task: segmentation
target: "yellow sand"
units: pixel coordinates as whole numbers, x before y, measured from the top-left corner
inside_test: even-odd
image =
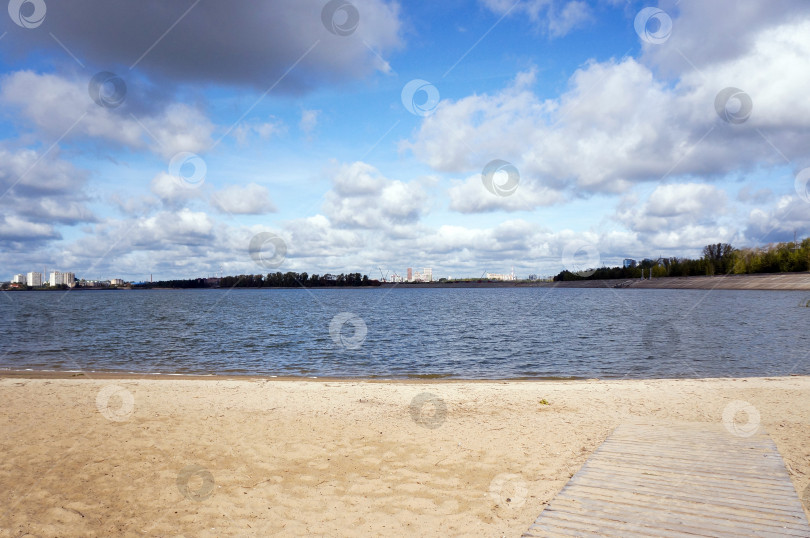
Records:
[[[611,431],[620,423],[672,424],[682,421],[722,423],[724,410],[750,404],[782,454],[797,492],[804,492],[810,481],[810,377],[724,380],[415,383],[208,379],[82,378],[4,378],[0,380],[0,536],[184,535],[189,536],[256,535],[336,535],[519,536]],[[731,431],[744,434],[751,421],[743,411],[729,419],[725,421]]]

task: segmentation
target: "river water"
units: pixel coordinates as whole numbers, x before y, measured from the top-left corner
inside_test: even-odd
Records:
[[[525,288],[441,289],[315,289],[8,292],[0,294],[0,369],[369,378],[460,378],[465,379],[729,377],[810,374],[810,309],[802,305],[810,298],[808,292]]]

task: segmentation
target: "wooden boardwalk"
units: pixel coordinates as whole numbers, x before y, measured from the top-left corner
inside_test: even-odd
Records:
[[[748,437],[733,436],[722,425],[689,424],[672,426],[622,425],[607,439],[545,509],[524,536],[619,536],[623,537],[644,536],[680,537],[721,536],[810,537],[810,528],[798,497],[774,443],[763,431]]]

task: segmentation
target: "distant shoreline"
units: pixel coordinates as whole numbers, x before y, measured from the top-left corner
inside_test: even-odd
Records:
[[[232,289],[272,290],[277,289],[304,289],[308,290],[327,289],[331,290],[386,289],[478,288],[591,288],[636,289],[757,290],[810,291],[810,271],[799,273],[774,273],[739,275],[696,276],[682,277],[660,277],[651,279],[613,279],[562,281],[500,281],[474,280],[443,282],[407,282],[360,286],[321,286],[307,287],[301,286],[241,287]],[[81,288],[77,287],[68,290],[58,289],[36,289],[27,291],[76,292],[77,291],[149,291],[168,290],[181,291],[187,289],[226,290],[231,288],[177,288],[163,287],[141,288]],[[15,293],[27,290],[6,290]]]
[[[795,291],[810,290],[810,271],[801,273],[788,273],[766,274],[675,277],[661,277],[650,280],[632,279],[589,280],[547,282],[545,281],[507,281],[499,282],[475,281],[419,283],[382,283],[381,288],[510,288],[529,287],[552,288],[601,288],[624,289],[685,289],[708,290],[714,289],[737,290],[772,290]]]

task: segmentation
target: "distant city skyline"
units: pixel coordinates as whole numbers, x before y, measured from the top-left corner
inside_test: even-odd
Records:
[[[65,271],[40,272],[34,271],[14,274],[10,282],[24,284],[30,287],[43,287],[47,286],[54,287],[65,285],[69,287],[74,287],[77,282],[105,282],[114,285],[123,285],[125,281],[119,278],[95,279],[77,278],[75,272]]]
[[[48,273],[32,272],[15,274],[9,282],[14,283],[24,283],[30,287],[40,287],[46,285],[54,286],[63,284],[68,285],[68,279],[72,284],[73,280],[92,282],[108,282],[114,285],[118,284],[122,285],[127,282],[146,282],[154,279],[152,274],[148,280],[126,280],[118,278],[109,278],[89,279],[78,277],[72,272],[52,271]],[[433,268],[424,268],[415,271],[410,267],[406,269],[406,276],[401,276],[394,271],[381,272],[379,277],[373,274],[366,276],[370,278],[388,282],[430,282],[444,278],[454,278],[450,274],[433,277]],[[516,277],[513,269],[511,273],[500,273],[485,272],[481,277],[497,280],[512,280],[521,279]],[[204,278],[212,278],[209,276],[197,275],[189,279]],[[456,276],[455,278],[477,278],[472,275]],[[156,280],[169,280],[160,278]],[[236,275],[223,275],[227,276],[238,276]]]
[[[378,266],[376,272],[370,272],[338,270],[333,273],[342,273],[359,272],[372,279],[389,282],[429,282],[444,279],[483,279],[509,281],[514,280],[525,280],[533,278],[552,278],[556,273],[542,274],[536,271],[523,274],[517,274],[513,266],[509,272],[499,273],[485,270],[479,274],[453,274],[452,271],[440,268],[436,271],[430,267],[415,268],[407,267],[401,276],[396,270],[386,269]],[[144,278],[90,278],[78,277],[79,281],[133,283],[179,279],[218,278],[220,273],[206,273],[197,275],[162,277],[149,274]],[[613,265],[604,263],[594,266],[588,265],[589,259],[579,256],[571,261],[571,270],[578,270],[603,267],[627,267],[634,266],[637,260],[633,258],[624,258]],[[22,277],[22,281],[30,287],[34,287],[38,275],[41,282],[48,284],[54,281],[54,272],[42,273],[34,272],[15,274],[9,282],[15,282],[18,277]],[[238,274],[260,274],[275,273],[275,270],[231,274],[225,274],[220,276],[238,276]],[[62,273],[75,276],[75,273]],[[641,259],[652,260],[646,257]]]

